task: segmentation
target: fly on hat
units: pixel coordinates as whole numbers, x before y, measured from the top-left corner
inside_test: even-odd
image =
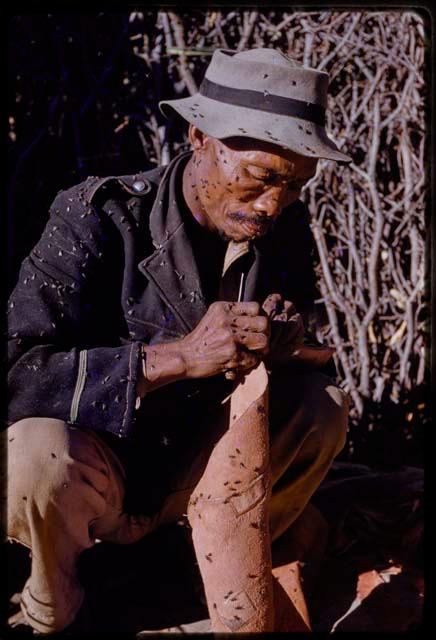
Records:
[[[249,137],[279,145],[301,155],[323,158],[349,163],[351,158],[340,151],[336,144],[327,135],[325,127],[325,115],[327,103],[328,74],[302,65],[279,50],[263,48],[258,48],[239,52],[223,49],[216,49],[198,92],[193,96],[181,99],[161,101],[159,107],[164,115],[169,115],[173,109],[186,120],[213,137],[220,139],[237,136]]]

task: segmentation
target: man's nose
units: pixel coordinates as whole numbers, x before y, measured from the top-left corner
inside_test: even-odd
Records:
[[[256,212],[256,213],[264,215],[268,217],[274,217],[278,215],[282,208],[282,195],[280,187],[271,187],[260,195],[253,204],[253,208]]]

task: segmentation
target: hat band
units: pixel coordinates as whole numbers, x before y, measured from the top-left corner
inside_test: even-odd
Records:
[[[199,89],[199,93],[205,97],[237,106],[241,106],[256,110],[264,111],[298,118],[323,126],[325,125],[325,110],[322,106],[307,102],[291,98],[287,98],[265,92],[243,89],[238,89],[217,84],[204,77]]]

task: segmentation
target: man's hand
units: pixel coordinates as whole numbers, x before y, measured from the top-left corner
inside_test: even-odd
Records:
[[[270,341],[270,348],[266,360],[266,365],[276,365],[285,364],[292,362],[294,352],[303,344],[304,331],[304,327],[301,315],[297,313],[293,303],[284,299],[279,293],[269,294],[262,306],[263,309],[270,319],[271,334]]]
[[[252,368],[268,353],[269,343],[269,319],[257,302],[223,302],[219,301],[212,304],[195,329],[182,339],[172,342],[142,346],[143,362],[143,375],[138,379],[137,392],[140,399],[150,391],[179,380],[209,377],[226,371],[226,377],[235,376],[237,372],[244,372]]]
[[[257,302],[225,302],[219,301],[212,304],[205,315],[195,329],[180,342],[180,352],[185,362],[186,368],[186,378],[202,378],[212,376],[224,372],[247,371],[255,366],[261,358],[268,353],[269,343],[269,319],[261,309]]]

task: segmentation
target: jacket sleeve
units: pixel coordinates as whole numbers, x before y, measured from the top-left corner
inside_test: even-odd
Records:
[[[108,431],[119,436],[128,436],[134,422],[137,381],[141,363],[139,341],[117,346],[105,346],[101,322],[96,320],[96,303],[104,277],[105,261],[114,250],[107,221],[106,227],[97,210],[86,197],[87,189],[80,185],[57,195],[51,208],[49,221],[38,243],[22,264],[18,282],[8,303],[8,374],[9,396],[8,424],[29,416],[52,417],[92,429]]]

